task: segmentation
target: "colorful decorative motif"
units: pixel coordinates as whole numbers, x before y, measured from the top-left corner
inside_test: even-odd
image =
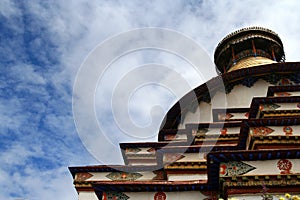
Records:
[[[277,92],[276,91],[275,96],[282,97],[291,96],[291,94],[287,92]]]
[[[227,128],[223,128],[221,129],[220,130],[220,134],[222,135],[226,135],[227,133]]]
[[[274,132],[274,130],[268,127],[251,127],[250,130],[250,134],[257,136],[264,136],[268,135],[273,132]]]
[[[154,196],[154,200],[166,200],[166,194],[163,192],[157,192]]]
[[[128,153],[137,153],[141,151],[141,149],[137,148],[126,148],[125,152]]]
[[[281,172],[279,173],[284,174],[291,174],[292,172],[291,173],[292,166],[292,162],[287,159],[282,159],[277,162],[277,166]]]
[[[103,195],[102,200],[125,200],[130,199],[128,198],[130,197],[125,194],[121,192],[117,192],[111,191],[109,192],[104,192]]]
[[[242,175],[247,173],[255,169],[257,169],[256,168],[250,165],[243,162],[233,161],[226,163],[221,163],[220,166],[220,176],[233,176]]]
[[[85,172],[87,173],[77,173],[76,176],[76,181],[84,181],[92,177],[93,175],[89,173]]]
[[[261,110],[275,110],[279,108],[281,106],[273,103],[270,104],[261,104],[259,108]]]
[[[134,181],[143,176],[142,174],[138,173],[134,173],[118,172],[112,172],[105,176],[108,178],[114,181]]]
[[[286,135],[292,135],[293,129],[289,126],[284,126],[283,128],[283,132],[284,131]]]
[[[181,155],[183,154],[177,153],[168,153],[170,154],[165,154],[165,155],[164,159],[165,163],[172,163],[177,161],[185,157],[186,156]]]
[[[234,116],[233,114],[229,113],[219,113],[218,115],[218,119],[221,121],[228,120]]]

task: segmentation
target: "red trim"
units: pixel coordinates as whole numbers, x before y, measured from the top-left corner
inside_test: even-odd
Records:
[[[232,53],[232,59],[235,64],[236,61],[234,60],[236,60],[233,47],[231,47]]]
[[[272,48],[272,57],[275,62],[276,60],[275,53],[274,52],[274,48]]]
[[[255,55],[256,58],[256,53],[257,55],[256,50],[255,44],[253,39],[252,41],[252,45],[253,51]]]

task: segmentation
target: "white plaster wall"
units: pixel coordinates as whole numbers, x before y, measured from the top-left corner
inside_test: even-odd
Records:
[[[207,179],[207,174],[181,174],[176,175],[170,174],[172,175],[168,175],[168,180],[171,181],[185,181],[202,180],[207,180],[208,178]]]
[[[192,123],[200,123],[211,122],[213,121],[212,114],[212,109],[223,108],[249,108],[253,97],[266,97],[268,88],[271,84],[263,80],[259,80],[251,88],[241,85],[236,85],[229,94],[226,95],[226,98],[224,98],[224,93],[217,92],[213,98],[210,104],[203,102],[201,102],[195,113],[189,112],[186,114],[183,120],[183,123],[178,126],[178,128],[185,128],[185,124]]]
[[[253,97],[266,97],[268,88],[271,84],[263,80],[258,80],[251,88],[241,85],[236,85],[229,94],[226,95],[227,104],[227,108],[245,108],[250,107],[251,102]],[[218,93],[213,99],[213,101],[218,101],[222,99]],[[213,103],[216,105],[220,104],[221,106],[221,103]]]
[[[85,192],[87,191],[83,191],[79,192],[78,196],[78,200],[98,200],[98,198],[94,192],[93,191]]]
[[[201,192],[193,191],[187,191],[185,192],[165,192],[166,196],[166,200],[182,200],[186,199],[191,200],[197,200],[204,199],[208,196],[203,195]],[[130,197],[130,199],[128,200],[153,200],[156,193],[157,192],[124,192],[126,195]]]
[[[198,107],[194,113],[189,111],[189,113],[188,111],[184,117],[183,123],[178,126],[179,129],[185,129],[185,124],[190,123],[195,123],[204,122],[202,123],[208,122],[212,122],[211,106],[212,105],[204,102],[201,102]]]

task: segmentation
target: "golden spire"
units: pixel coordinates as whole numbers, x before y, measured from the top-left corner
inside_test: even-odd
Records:
[[[259,27],[249,27],[234,32],[226,36],[218,45],[215,51],[214,60],[219,72],[224,73],[229,72],[240,69],[245,68],[261,65],[269,64],[277,62],[283,62],[285,58],[282,41],[276,33],[268,29],[263,28]]]

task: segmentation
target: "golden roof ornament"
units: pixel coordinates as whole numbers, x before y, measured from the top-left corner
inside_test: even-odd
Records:
[[[238,30],[226,36],[218,45],[215,51],[214,57],[214,61],[219,72],[222,73],[230,72],[235,70],[261,65],[269,64],[277,62],[284,62],[285,58],[284,50],[282,42],[279,36],[274,32],[268,29],[260,27],[250,27]]]

